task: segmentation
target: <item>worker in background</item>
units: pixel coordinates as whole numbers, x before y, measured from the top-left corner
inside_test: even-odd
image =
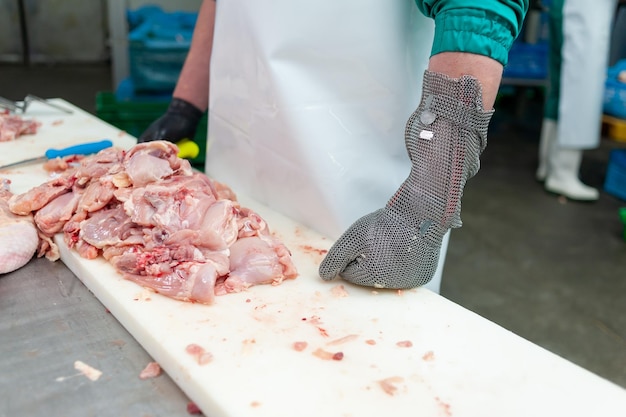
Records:
[[[584,150],[596,148],[600,143],[604,92],[609,54],[612,21],[617,5],[617,0],[600,0],[593,2],[582,0],[551,0],[549,7],[550,46],[549,61],[549,81],[539,146],[539,162],[536,176],[539,181],[545,181],[544,186],[546,190],[574,200],[593,201],[599,199],[599,191],[581,182],[579,172]]]
[[[282,0],[263,5],[242,1],[217,2],[205,0],[201,7],[190,50],[167,112],[147,129],[139,141],[163,139],[176,141],[193,135],[204,110],[210,110],[206,173],[336,241],[318,268],[320,276],[327,281],[339,277],[356,284],[379,288],[413,288],[429,282],[437,270],[443,239],[451,228],[461,227],[461,199],[466,181],[478,172],[480,155],[487,145],[487,132],[508,52],[518,34],[529,5],[527,0],[446,1],[442,0],[417,1],[417,8],[411,3],[364,0],[328,4]],[[209,66],[212,73],[209,106]]]

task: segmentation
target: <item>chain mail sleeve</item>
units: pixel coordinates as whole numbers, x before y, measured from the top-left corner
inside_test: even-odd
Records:
[[[384,207],[357,220],[332,246],[319,268],[320,277],[327,280],[340,276],[347,281],[364,286],[403,289],[420,286],[431,280],[436,270],[443,237],[447,230],[461,226],[461,199],[466,181],[477,173],[480,165],[479,158],[486,145],[488,125],[493,112],[483,110],[481,84],[469,75],[455,80],[442,74],[425,71],[421,102],[408,121],[405,130],[405,143],[412,165],[409,176]]]

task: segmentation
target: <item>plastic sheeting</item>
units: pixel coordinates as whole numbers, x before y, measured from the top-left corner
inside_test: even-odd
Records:
[[[212,61],[206,172],[238,190],[326,236],[335,239],[356,219],[383,206],[408,175],[410,164],[404,144],[404,129],[406,122],[419,103],[423,73],[427,66],[434,28],[433,22],[418,11],[413,1],[387,2],[368,0],[333,2],[314,2],[287,0],[264,2],[231,0],[218,2]],[[448,240],[445,236],[439,270],[429,287],[438,291]]]

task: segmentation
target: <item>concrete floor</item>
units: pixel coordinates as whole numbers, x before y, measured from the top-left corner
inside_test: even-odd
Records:
[[[623,227],[618,216],[618,208],[626,206],[626,202],[603,192],[598,203],[575,203],[547,193],[535,179],[542,101],[540,92],[531,91],[523,113],[518,111],[517,102],[505,97],[500,100],[490,130],[489,144],[483,155],[479,174],[468,182],[463,201],[462,218],[465,226],[452,232],[442,283],[442,295],[523,337],[609,380],[626,388],[626,243],[621,236]],[[112,90],[108,66],[59,66],[26,68],[13,66],[0,66],[0,96],[18,101],[29,93],[48,98],[61,97],[90,112],[95,112],[95,95],[97,91]],[[603,138],[600,148],[586,152],[581,169],[581,178],[588,184],[602,189],[610,151],[616,148],[626,148],[626,144]]]

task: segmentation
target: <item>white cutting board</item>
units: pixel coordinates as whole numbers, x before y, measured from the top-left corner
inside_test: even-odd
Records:
[[[300,276],[279,286],[257,286],[244,293],[221,296],[210,306],[180,302],[152,293],[124,280],[103,260],[85,260],[66,247],[57,235],[62,260],[128,330],[187,394],[210,417],[249,417],[480,416],[623,416],[626,405],[625,390],[539,347],[426,289],[406,291],[378,291],[349,285],[340,281],[324,282],[317,276],[317,266],[331,242],[274,211],[240,195],[241,203],[256,210],[292,251]],[[89,127],[94,138],[115,136],[110,126],[87,115],[91,122],[79,124]],[[203,365],[185,350],[190,344],[197,344],[213,357]],[[342,360],[324,360],[313,354],[316,349],[343,354]],[[75,137],[85,140],[78,123],[67,120],[67,126],[76,126]],[[56,130],[42,130],[39,135],[48,142]],[[307,342],[307,347],[301,351],[294,350],[294,342]],[[42,177],[33,174],[31,187]],[[85,115],[78,112],[72,116],[82,119]]]

